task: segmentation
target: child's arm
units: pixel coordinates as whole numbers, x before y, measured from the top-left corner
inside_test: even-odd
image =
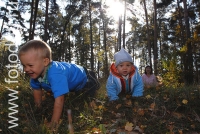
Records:
[[[51,121],[51,123],[56,124],[60,123],[59,122],[60,117],[63,109],[64,101],[64,95],[62,95],[56,98],[55,99],[53,113]]]
[[[133,86],[134,89],[133,90],[132,97],[136,97],[143,96],[144,85],[143,82],[142,77],[140,76],[138,71],[134,73],[136,73],[135,76],[134,80],[135,78],[134,83],[134,88]]]
[[[117,86],[115,82],[114,82],[112,77],[114,76],[109,76],[107,82],[106,86],[107,92],[108,98],[109,96],[109,101],[119,100],[117,99],[119,99],[117,90]]]
[[[38,108],[39,107],[41,106],[42,98],[42,90],[40,89],[35,90],[37,89],[33,89],[33,93],[35,104]]]

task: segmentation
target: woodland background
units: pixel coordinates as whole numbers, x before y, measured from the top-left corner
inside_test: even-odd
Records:
[[[2,121],[0,131],[7,127],[7,122],[8,104],[4,104],[8,102],[8,91],[4,88],[7,86],[20,91],[18,103],[22,105],[18,108],[22,110],[18,115],[22,121],[18,130],[6,130],[5,133],[30,133],[36,131],[35,127],[37,127],[37,133],[47,133],[43,126],[37,126],[36,120],[38,115],[33,112],[34,106],[31,93],[29,90],[28,79],[23,73],[20,73],[18,84],[8,85],[3,81],[7,77],[9,69],[5,66],[9,64],[8,57],[10,53],[5,44],[13,42],[5,38],[8,35],[16,36],[14,31],[19,30],[22,38],[21,45],[35,37],[39,37],[50,45],[53,51],[53,60],[72,62],[86,67],[96,72],[102,85],[97,100],[86,103],[82,101],[75,103],[71,101],[66,102],[75,113],[73,118],[76,122],[74,126],[81,131],[85,130],[98,131],[99,133],[114,132],[123,132],[122,127],[135,128],[140,132],[153,133],[171,133],[194,132],[200,132],[200,127],[199,108],[200,92],[198,84],[200,79],[200,0],[139,0],[140,6],[136,7],[135,0],[123,0],[121,1],[126,10],[122,14],[117,21],[107,15],[107,6],[103,0],[70,0],[66,1],[50,0],[24,0],[14,4],[15,0],[3,0],[7,5],[0,5],[1,30],[0,51],[0,80],[1,118]],[[126,104],[121,106],[117,104],[111,110],[108,105],[102,105],[106,103],[105,92],[105,86],[106,80],[109,74],[109,67],[113,60],[113,54],[121,49],[121,47],[125,47],[134,58],[134,60],[139,59],[139,70],[142,75],[145,65],[152,65],[154,70],[155,75],[159,76],[159,81],[161,81],[163,86],[158,89],[145,90],[144,96],[139,100],[130,102],[127,95],[125,100],[121,100],[120,104]],[[52,110],[50,104],[50,100],[44,102],[44,109],[41,113],[42,119],[38,123],[45,122],[43,119],[49,118]],[[67,123],[64,121],[65,126],[61,126],[60,133],[65,131]],[[111,114],[104,118],[108,121],[101,120],[97,117]],[[59,4],[64,2],[66,6],[62,10]],[[125,27],[131,24],[130,31],[125,31]],[[44,94],[44,101],[46,97],[49,94]],[[130,108],[133,115],[129,115]],[[18,66],[19,72],[21,71],[20,65]],[[124,113],[119,116],[120,111]],[[101,125],[96,129],[97,124]],[[116,115],[113,120],[112,115]],[[85,122],[88,123],[86,129]],[[69,96],[73,98],[73,95]]]
[[[31,0],[20,1],[16,4],[11,3],[17,1],[4,1],[8,3],[4,6],[1,6],[1,18],[3,21],[1,24],[1,33],[2,37],[7,34],[11,34],[14,36],[13,28],[20,31],[22,38],[22,43],[32,39],[37,36],[49,44],[53,51],[53,60],[62,61],[74,62],[96,71],[99,76],[103,77],[107,77],[109,73],[109,66],[113,59],[113,53],[117,51],[122,47],[126,48],[135,59],[140,59],[139,64],[140,62],[139,69],[142,74],[146,65],[152,65],[154,69],[155,74],[163,77],[165,83],[176,86],[181,83],[189,84],[198,83],[199,79],[200,57],[199,52],[200,30],[199,26],[200,6],[199,0],[152,0],[154,1],[139,0],[141,7],[134,7],[134,0],[129,0],[121,1],[126,10],[122,14],[117,21],[112,18],[107,16],[107,9],[109,5],[107,5],[101,0],[81,0],[83,1],[73,0],[64,2],[66,6],[62,11],[56,0],[45,1],[41,0]],[[8,49],[3,45],[7,40],[3,38],[2,39],[0,48],[1,72],[8,63]],[[130,31],[126,33],[125,28],[127,24],[131,25]],[[25,17],[24,14],[28,14],[30,18]],[[117,24],[117,28],[113,26]]]

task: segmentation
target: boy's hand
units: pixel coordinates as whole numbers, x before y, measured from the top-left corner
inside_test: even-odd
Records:
[[[41,112],[42,108],[37,106],[34,107],[34,112],[36,115],[41,114]]]
[[[47,128],[50,132],[56,132],[59,126],[59,124],[54,122],[49,122],[45,123],[45,124]]]

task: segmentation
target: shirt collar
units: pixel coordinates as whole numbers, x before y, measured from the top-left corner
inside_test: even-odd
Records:
[[[52,66],[51,63],[47,66],[47,68],[43,77],[39,77],[38,80],[41,84],[42,82],[48,84],[47,76],[49,68]]]
[[[129,74],[126,76],[122,76],[123,78],[127,80],[129,78]]]

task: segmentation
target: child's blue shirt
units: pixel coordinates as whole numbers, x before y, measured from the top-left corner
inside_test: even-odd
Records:
[[[52,91],[54,96],[54,98],[56,98],[71,91],[77,91],[82,89],[85,85],[87,81],[87,77],[83,67],[75,64],[64,62],[62,62],[52,61],[48,67],[45,74],[43,78],[32,79],[30,80],[30,84],[32,88],[37,90],[42,88],[47,91]]]

